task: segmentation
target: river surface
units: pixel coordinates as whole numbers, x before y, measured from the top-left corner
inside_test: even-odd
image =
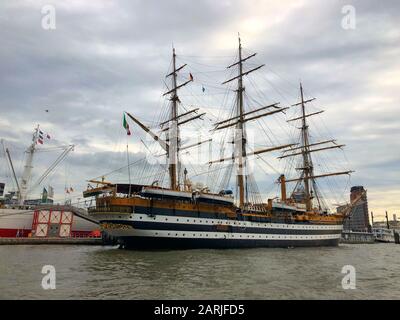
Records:
[[[152,251],[126,251],[113,247],[58,245],[4,245],[0,246],[0,299],[400,299],[400,245],[392,244],[365,244],[355,245],[343,244],[335,248],[259,249],[217,250]],[[56,289],[43,290],[42,279],[45,275],[41,273],[43,265],[51,265],[55,267],[56,275]],[[341,271],[346,264],[355,267],[355,289],[343,289],[342,280],[346,275]]]

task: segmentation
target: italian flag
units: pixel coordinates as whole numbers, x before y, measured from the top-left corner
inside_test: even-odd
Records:
[[[131,135],[131,134],[130,130],[129,125],[126,120],[125,114],[124,113],[123,120],[123,126],[125,129],[127,133],[127,135]]]

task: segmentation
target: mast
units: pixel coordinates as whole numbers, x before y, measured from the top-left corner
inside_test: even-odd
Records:
[[[179,168],[178,146],[179,140],[179,135],[177,123],[177,118],[178,114],[177,107],[178,98],[177,91],[177,80],[176,57],[175,48],[173,48],[173,61],[172,84],[173,86],[171,96],[172,105],[171,112],[171,120],[169,124],[168,138],[170,147],[168,152],[169,164],[170,186],[171,190],[177,190],[179,187],[179,183],[177,184],[177,167]]]
[[[181,190],[180,173],[181,168],[179,156],[180,146],[180,137],[179,126],[187,123],[193,120],[201,118],[205,113],[198,114],[190,118],[182,119],[184,117],[198,112],[199,108],[194,109],[179,115],[178,104],[180,101],[178,94],[178,90],[194,80],[190,73],[190,79],[178,85],[177,80],[177,75],[186,65],[185,63],[179,67],[176,66],[176,55],[175,48],[173,48],[172,57],[172,72],[166,75],[166,78],[172,76],[172,88],[163,94],[163,96],[170,95],[171,106],[170,115],[170,119],[159,124],[161,128],[168,123],[168,127],[161,130],[161,132],[166,132],[166,139],[164,140],[160,138],[159,134],[157,134],[128,112],[125,113],[143,130],[153,138],[157,142],[158,142],[166,153],[168,160],[168,167],[170,182],[170,190]]]
[[[235,66],[238,66],[238,75],[225,81],[222,84],[228,83],[232,81],[237,80],[235,116],[228,119],[216,122],[214,130],[219,130],[234,127],[235,129],[234,148],[234,155],[228,158],[224,158],[217,160],[209,161],[210,164],[231,160],[238,162],[237,179],[237,185],[239,193],[239,206],[242,210],[245,206],[245,203],[249,202],[247,191],[246,159],[249,156],[295,146],[292,144],[281,146],[275,146],[254,151],[248,153],[247,149],[246,132],[245,123],[254,120],[280,112],[284,112],[287,108],[278,107],[279,103],[275,103],[250,111],[246,112],[244,106],[244,94],[245,88],[243,82],[243,77],[263,67],[263,64],[246,71],[244,72],[243,63],[257,54],[255,53],[243,58],[241,40],[239,35],[238,40],[238,52],[239,60],[227,67],[228,69]],[[259,112],[267,109],[276,109],[271,111],[265,112],[260,114]]]
[[[173,190],[180,190],[180,167],[179,153],[180,137],[179,126],[193,120],[200,118],[203,114],[195,116],[189,119],[184,120],[178,123],[178,120],[183,116],[197,111],[196,109],[179,116],[178,105],[180,101],[178,95],[178,90],[194,80],[190,73],[190,79],[179,85],[177,83],[177,73],[187,65],[185,64],[177,68],[176,65],[176,57],[175,48],[173,48],[172,72],[167,75],[166,77],[172,76],[172,89],[163,94],[163,96],[171,94],[170,101],[171,99],[171,117],[169,121],[168,129],[162,131],[167,131],[167,141],[169,146],[167,154],[169,161],[170,188]]]
[[[312,199],[310,187],[310,178],[312,169],[309,157],[309,147],[308,128],[306,120],[305,105],[302,85],[300,82],[301,103],[302,113],[302,129],[301,127],[303,144],[302,146],[303,166],[304,177],[305,195],[306,211],[310,211],[312,207]]]
[[[237,141],[238,143],[237,155],[238,159],[238,165],[237,180],[239,191],[239,207],[243,209],[245,199],[244,172],[246,164],[246,142],[244,130],[243,94],[244,90],[243,83],[243,72],[242,49],[240,35],[238,38],[239,44],[239,50],[238,78],[237,101],[237,113],[238,119],[236,129],[235,146]]]
[[[32,143],[28,148],[26,151],[27,155],[25,164],[23,174],[21,178],[20,188],[19,199],[19,205],[23,205],[25,200],[26,200],[28,192],[28,184],[31,177],[33,158],[35,152],[38,135],[39,129],[39,124],[36,128],[32,138]]]
[[[300,178],[288,179],[284,182],[291,182],[304,183],[306,212],[310,212],[313,207],[312,200],[315,194],[318,201],[318,206],[321,211],[321,203],[318,194],[317,186],[315,182],[316,178],[349,174],[355,171],[346,171],[331,173],[327,173],[316,175],[314,174],[314,170],[311,153],[345,147],[345,145],[336,143],[336,140],[329,140],[311,143],[310,144],[309,127],[306,118],[322,113],[324,111],[319,111],[307,114],[306,115],[305,105],[316,98],[312,98],[305,101],[302,83],[300,83],[300,92],[301,98],[300,102],[292,105],[292,107],[297,106],[301,106],[301,115],[302,116],[287,120],[287,122],[301,120],[301,146],[284,150],[284,154],[278,158],[280,159],[295,156],[302,155],[302,167],[296,169],[302,171]],[[334,144],[329,146],[315,148],[315,146],[319,146],[323,144],[328,144],[330,143]]]

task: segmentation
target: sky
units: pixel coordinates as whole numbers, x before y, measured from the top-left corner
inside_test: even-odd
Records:
[[[29,144],[34,127],[40,123],[42,129],[52,137],[45,145],[75,144],[75,150],[48,180],[49,184],[55,185],[59,198],[65,197],[63,188],[72,186],[77,197],[87,184],[87,180],[124,165],[126,138],[121,123],[123,111],[130,111],[151,126],[163,104],[164,80],[171,61],[171,46],[177,47],[178,62],[189,64],[180,81],[191,71],[195,79],[193,89],[200,98],[193,99],[193,91],[184,91],[192,101],[209,105],[221,102],[220,89],[213,87],[229,77],[221,72],[236,56],[238,31],[246,53],[258,52],[254,65],[265,63],[264,73],[266,81],[276,81],[272,89],[259,83],[261,91],[269,98],[283,96],[281,104],[296,103],[299,80],[303,83],[307,96],[319,98],[317,107],[326,110],[321,117],[331,136],[346,145],[345,156],[348,168],[355,170],[346,186],[345,199],[351,185],[362,185],[368,190],[369,208],[376,216],[383,215],[385,210],[400,215],[400,24],[400,2],[395,0],[325,1],[229,1],[177,1],[109,1],[105,0],[91,1],[16,1],[0,2],[0,37],[2,41],[0,52],[0,135],[11,151],[20,175],[24,149]],[[135,133],[130,142],[131,160],[138,159],[145,150]],[[41,152],[33,164],[42,172],[52,156]],[[55,25],[48,24],[48,5],[55,9]],[[210,93],[201,100],[200,89],[204,85]],[[220,114],[218,110],[209,107],[210,117]],[[1,178],[6,179],[7,174],[2,163]],[[211,73],[218,78],[211,81]]]

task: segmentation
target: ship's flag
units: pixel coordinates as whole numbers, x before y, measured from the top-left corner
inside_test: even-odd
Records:
[[[127,133],[127,135],[129,135],[130,137],[131,133],[130,131],[129,124],[127,122],[125,115],[124,113],[123,120],[123,126],[125,129]]]
[[[69,194],[70,192],[68,188],[66,188],[66,193]]]
[[[203,85],[202,90],[202,92],[205,92],[205,87]]]
[[[46,134],[47,139],[51,139],[50,135],[48,134]]]
[[[70,192],[74,192],[74,190],[71,186],[69,190]]]
[[[193,81],[193,76],[190,72],[189,74],[190,80]]]
[[[39,142],[37,143],[43,144],[43,140],[39,138],[37,141]]]

